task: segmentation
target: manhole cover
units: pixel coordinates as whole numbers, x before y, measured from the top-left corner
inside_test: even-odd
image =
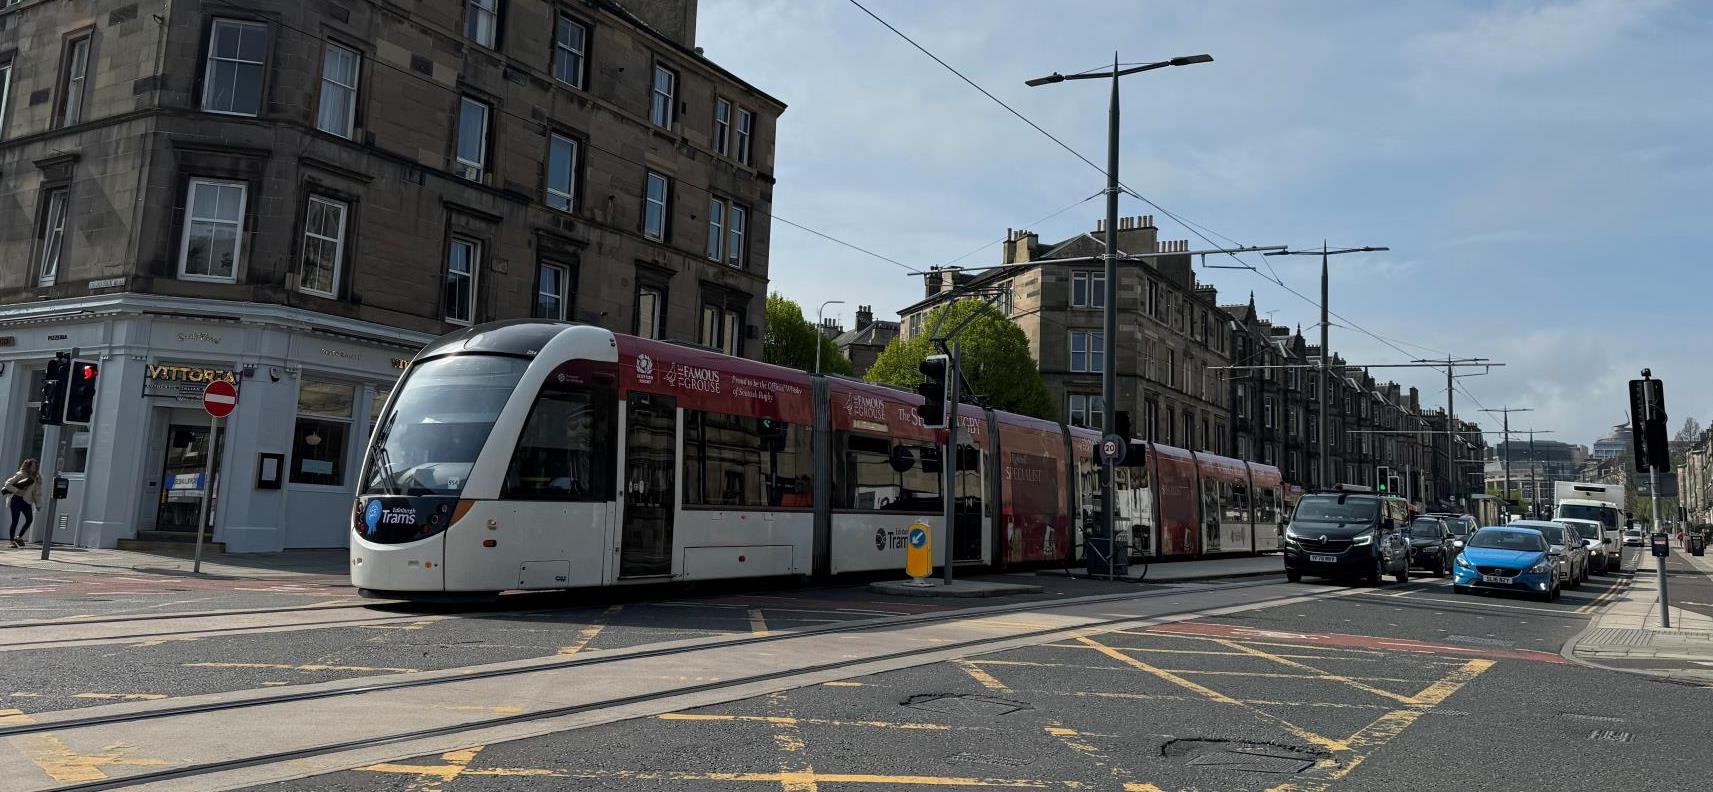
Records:
[[[1633,737],[1631,733],[1627,732],[1620,732],[1609,730],[1594,730],[1588,735],[1588,740],[1593,741],[1605,741],[1621,743],[1628,743],[1632,742]]]
[[[1491,638],[1457,635],[1451,635],[1446,638],[1446,642],[1469,645],[1493,647],[1512,647],[1515,642]]]
[[[975,754],[963,752],[948,757],[948,760],[958,762],[1016,768],[1025,766],[1031,763],[1032,759],[998,755]]]
[[[1163,756],[1187,758],[1187,765],[1211,769],[1270,774],[1296,774],[1313,767],[1319,757],[1316,752],[1295,746],[1238,740],[1186,738],[1174,740],[1163,746],[1161,752]]]
[[[1031,708],[1027,703],[989,696],[957,694],[916,694],[900,703],[908,707],[945,714],[981,718],[992,718]]]

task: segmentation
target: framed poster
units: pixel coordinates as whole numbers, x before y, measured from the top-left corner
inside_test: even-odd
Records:
[[[258,455],[258,464],[256,489],[280,489],[284,468],[284,454],[263,452]]]

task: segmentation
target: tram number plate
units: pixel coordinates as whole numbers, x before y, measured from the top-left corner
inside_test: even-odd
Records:
[[[1482,575],[1482,581],[1486,583],[1505,584],[1513,584],[1515,579],[1511,577],[1492,575]]]
[[[1318,563],[1336,563],[1338,559],[1337,556],[1329,555],[1310,555],[1310,561]]]

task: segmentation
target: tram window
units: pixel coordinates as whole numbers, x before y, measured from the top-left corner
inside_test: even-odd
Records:
[[[776,420],[698,411],[685,411],[684,496],[685,505],[739,508],[811,508],[813,493],[810,426],[787,424]]]
[[[610,387],[562,387],[550,382],[543,387],[522,430],[505,479],[503,498],[534,500],[604,501],[613,499],[614,441],[613,415],[617,398]]]
[[[835,441],[840,450],[839,462],[835,467],[834,508],[853,510],[939,513],[942,508],[941,494],[942,480],[939,449],[935,446],[851,433],[837,433]]]

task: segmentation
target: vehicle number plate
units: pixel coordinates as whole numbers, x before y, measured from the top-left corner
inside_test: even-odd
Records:
[[[1510,584],[1514,583],[1514,578],[1492,575],[1482,575],[1483,582],[1501,584]]]
[[[1311,562],[1337,563],[1337,556],[1327,555],[1311,555],[1310,558]]]

